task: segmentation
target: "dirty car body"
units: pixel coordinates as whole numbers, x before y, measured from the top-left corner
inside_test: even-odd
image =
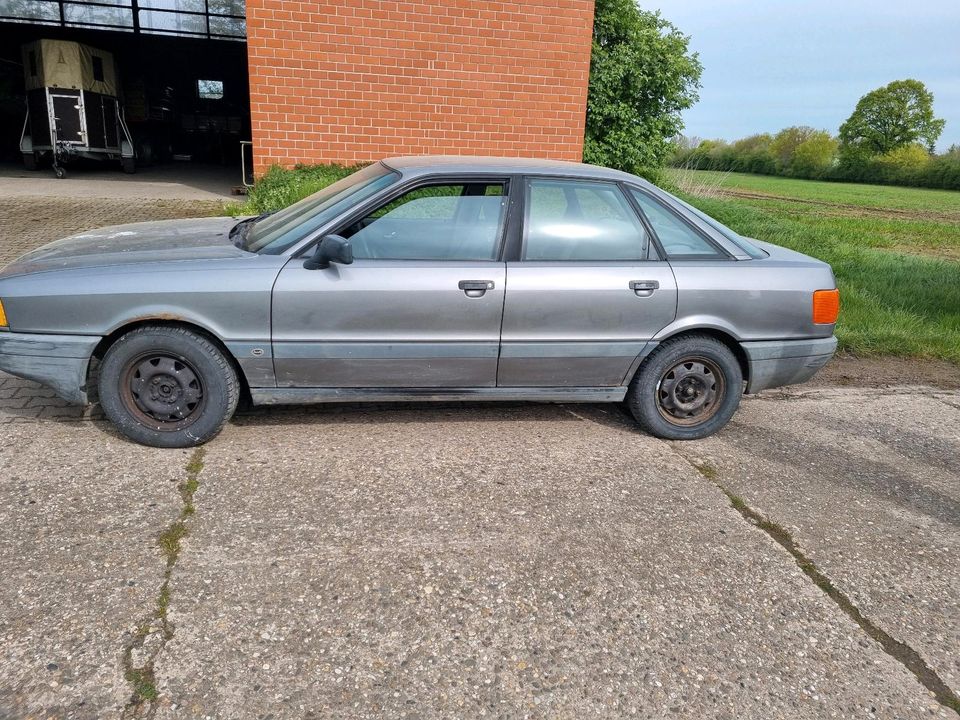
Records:
[[[86,403],[95,389],[111,420],[129,414],[123,431],[141,442],[178,447],[207,440],[225,423],[242,391],[256,404],[381,400],[533,400],[559,402],[627,400],[642,426],[661,437],[700,438],[725,424],[742,393],[807,380],[835,351],[836,283],[828,264],[770,244],[743,238],[673,196],[630,174],[586,165],[545,161],[438,157],[392,158],[375,164],[275,215],[247,219],[217,218],[140,223],[91,231],[41,247],[0,270],[0,299],[6,319],[0,325],[0,369],[47,385],[70,402]],[[203,414],[226,415],[215,423],[196,423]]]

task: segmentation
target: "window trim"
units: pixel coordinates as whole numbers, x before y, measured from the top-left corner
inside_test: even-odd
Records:
[[[652,262],[663,262],[664,255],[655,234],[642,213],[638,213],[636,205],[624,188],[622,183],[616,180],[583,176],[535,174],[524,174],[521,178],[521,188],[519,193],[521,200],[519,213],[521,226],[519,246],[516,255],[510,260],[531,265],[536,264],[563,265],[577,264],[587,266],[600,266],[633,265]],[[596,259],[592,260],[574,259],[529,259],[525,257],[529,232],[529,212],[528,189],[533,180],[541,180],[606,185],[614,186],[621,194],[637,220],[649,237],[645,258],[629,259]]]
[[[355,211],[335,220],[329,229],[321,231],[319,235],[302,248],[297,250],[291,257],[303,257],[323,237],[330,234],[338,234],[371,213],[389,204],[406,194],[421,188],[440,185],[463,185],[486,182],[503,184],[505,191],[502,196],[506,199],[507,205],[502,214],[495,242],[495,251],[492,258],[486,259],[405,258],[356,258],[360,262],[397,262],[422,263],[427,262],[450,263],[482,263],[501,262],[509,225],[512,189],[515,184],[513,175],[488,174],[468,175],[461,174],[453,175],[434,174],[413,177],[406,183],[402,182],[390,192],[385,195],[376,196]]]

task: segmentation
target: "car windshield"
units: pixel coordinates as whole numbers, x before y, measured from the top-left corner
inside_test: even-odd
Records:
[[[747,255],[754,259],[759,259],[767,257],[768,253],[750,242],[749,240],[688,203],[674,196],[676,200],[722,235],[742,249]]]
[[[356,172],[278,212],[254,221],[243,244],[244,250],[265,254],[280,254],[352,206],[368,198],[399,179],[399,174],[380,163],[376,163]]]

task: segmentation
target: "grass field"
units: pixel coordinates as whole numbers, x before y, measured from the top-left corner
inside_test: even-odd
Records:
[[[675,170],[670,173],[685,199],[742,234],[778,244],[831,262],[841,290],[842,308],[837,331],[843,349],[859,354],[886,354],[913,357],[936,357],[960,363],[960,192],[867,185],[831,183],[773,177],[701,171]]]

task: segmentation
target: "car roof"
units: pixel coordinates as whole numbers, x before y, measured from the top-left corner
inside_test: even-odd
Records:
[[[474,156],[424,155],[392,157],[382,160],[383,164],[410,177],[437,173],[450,174],[472,173],[517,174],[521,173],[565,177],[579,177],[647,183],[638,177],[621,171],[588,164],[546,159],[526,158],[510,158]]]

